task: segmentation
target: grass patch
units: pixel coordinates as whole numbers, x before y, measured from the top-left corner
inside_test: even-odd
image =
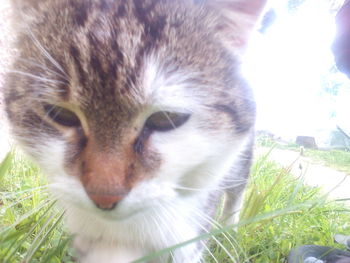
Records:
[[[46,183],[38,168],[28,161],[24,159],[18,154],[10,153],[5,159],[0,168],[0,263],[12,263],[25,262],[36,263],[73,262],[69,246],[70,236],[63,230],[61,222],[63,215],[63,211],[58,210],[55,206],[55,202],[50,199],[47,192]]]
[[[268,219],[245,225],[239,229],[239,239],[241,244],[251,259],[249,262],[269,263],[286,262],[286,257],[292,248],[300,245],[309,244],[335,246],[333,239],[333,235],[337,233],[350,233],[349,209],[345,208],[343,204],[335,201],[328,201],[326,197],[321,193],[319,188],[315,188],[304,185],[302,181],[289,174],[287,170],[281,168],[275,163],[266,161],[266,157],[262,157],[253,165],[251,183],[247,193],[247,200],[241,218],[243,220],[251,218],[267,213],[286,209],[285,213]]]
[[[345,172],[350,175],[350,152],[341,151],[339,150],[324,151],[316,150],[309,150],[309,149],[305,151],[305,156],[310,158],[324,165],[331,167],[340,171]]]
[[[332,236],[337,233],[350,233],[349,210],[340,203],[327,201],[317,188],[308,187],[274,163],[270,162],[263,156],[255,162],[252,168],[251,182],[246,195],[245,205],[241,215],[241,220],[237,232],[231,227],[224,229],[217,227],[210,233],[197,238],[204,240],[211,236],[211,241],[206,245],[211,253],[207,252],[207,262],[212,263],[216,262],[223,263],[227,262],[276,263],[284,262],[291,248],[302,244],[334,245]],[[54,201],[50,201],[45,187],[46,183],[36,166],[24,159],[19,154],[11,154],[0,167],[0,263],[35,262],[75,262],[74,255],[70,248],[70,238],[61,224],[63,213],[55,207]],[[162,252],[169,252],[170,248]]]
[[[313,161],[320,164],[333,168],[339,171],[345,172],[350,175],[350,152],[339,150],[326,150],[308,149],[304,149],[303,152],[305,157],[309,158]],[[274,147],[280,149],[286,150],[290,150],[300,152],[300,146],[294,143],[282,144],[278,142],[267,136],[259,136],[257,140],[257,145],[263,147]]]

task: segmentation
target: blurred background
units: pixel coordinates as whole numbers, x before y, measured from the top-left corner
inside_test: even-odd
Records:
[[[277,0],[269,2],[271,7],[264,18],[260,33],[255,36],[248,52],[245,65],[245,73],[253,86],[258,104],[258,114],[257,129],[285,141],[295,141],[297,136],[306,136],[313,137],[318,147],[323,148],[328,147],[350,149],[349,133],[350,129],[350,82],[345,75],[339,72],[335,65],[331,47],[335,33],[335,15],[345,0]]]

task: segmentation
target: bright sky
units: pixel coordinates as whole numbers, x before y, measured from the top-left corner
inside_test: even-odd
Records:
[[[258,103],[258,119],[257,128],[269,130],[285,138],[295,139],[296,135],[308,135],[315,136],[319,131],[334,127],[336,123],[350,127],[350,81],[341,73],[329,75],[329,70],[333,63],[333,56],[330,49],[335,31],[334,17],[329,14],[329,7],[324,1],[316,0],[308,0],[295,15],[288,14],[283,1],[279,1],[280,5],[276,5],[277,20],[263,36],[256,36],[248,53],[245,68],[245,72],[255,91],[256,99]],[[321,83],[324,78],[337,80],[346,83],[342,86],[339,97],[335,98],[321,93],[322,89]],[[337,119],[330,120],[332,111],[337,111]]]

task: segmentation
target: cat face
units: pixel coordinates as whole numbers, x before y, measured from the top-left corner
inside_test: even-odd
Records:
[[[17,2],[17,7],[21,14],[16,23],[18,35],[18,55],[8,76],[5,94],[8,114],[15,134],[22,147],[39,163],[49,176],[55,193],[65,204],[89,211],[107,219],[124,219],[148,209],[159,202],[169,202],[193,194],[184,189],[206,189],[217,186],[240,152],[253,128],[255,116],[255,106],[249,89],[239,73],[239,54],[245,43],[263,1],[206,1],[140,0],[126,1],[104,0],[76,0],[28,1]]]

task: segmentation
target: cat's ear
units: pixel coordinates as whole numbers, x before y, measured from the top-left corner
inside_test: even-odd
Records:
[[[215,11],[219,13],[221,21],[219,21],[218,29],[217,29],[222,38],[229,47],[237,50],[241,50],[245,48],[252,32],[255,28],[262,14],[266,4],[268,0],[205,0],[206,4]]]

